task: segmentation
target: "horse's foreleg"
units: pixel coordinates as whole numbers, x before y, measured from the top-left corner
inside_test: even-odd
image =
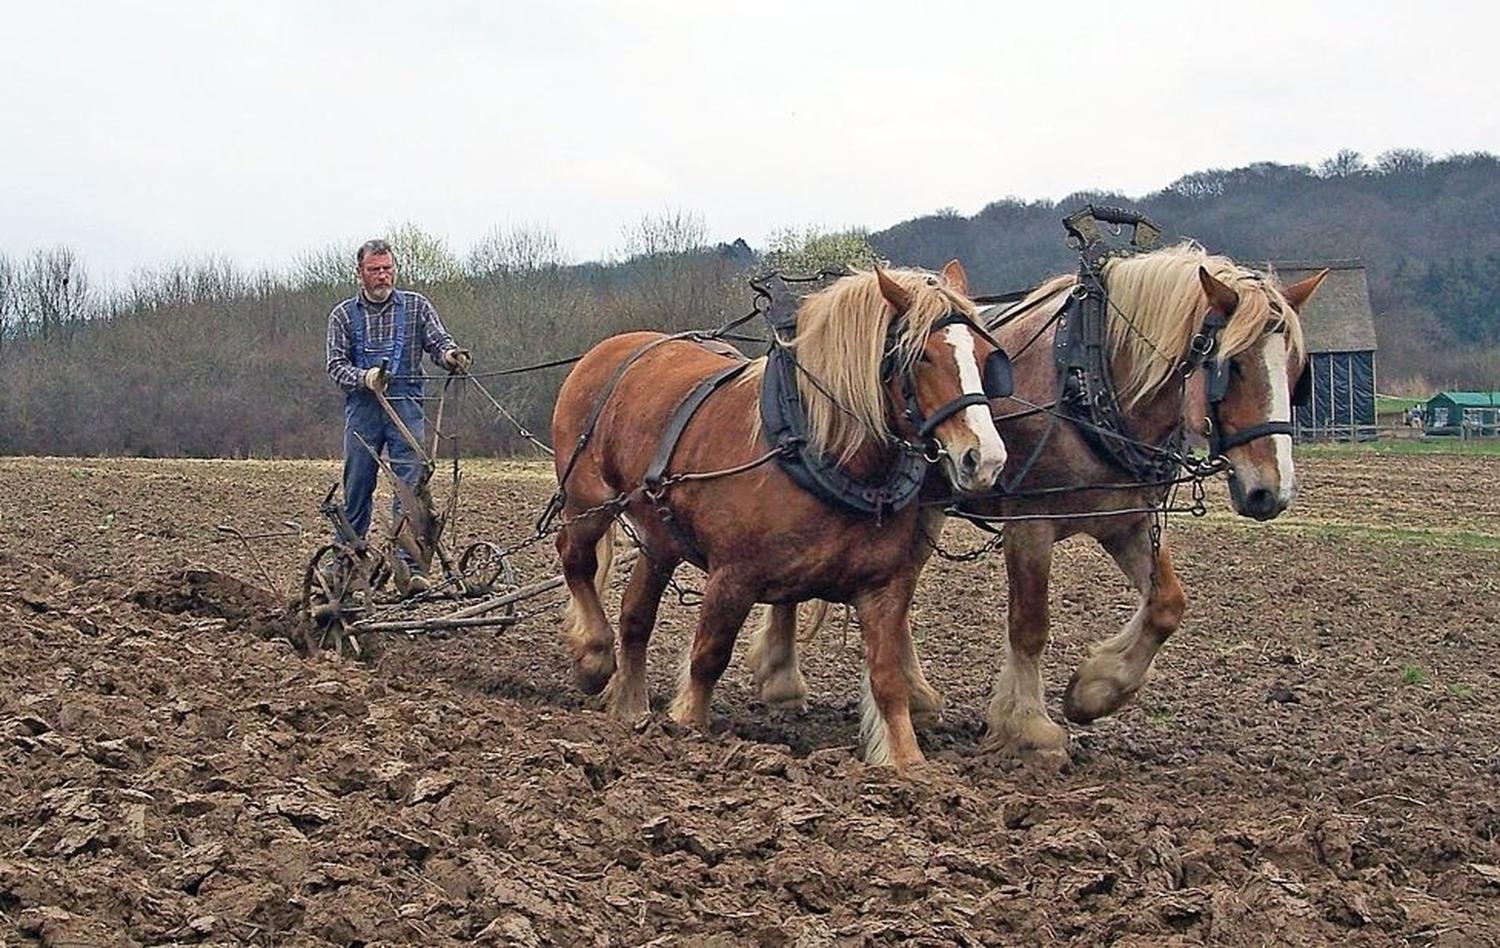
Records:
[[[903,638],[902,667],[907,679],[910,692],[910,710],[917,727],[929,727],[941,721],[945,702],[943,696],[925,677],[911,632],[908,605],[907,633]],[[947,519],[939,508],[931,507],[923,509],[920,528],[926,536],[916,546],[916,568],[918,575],[934,552],[933,543],[926,539],[940,537]]]
[[[1049,635],[1048,591],[1054,534],[1044,523],[1020,521],[1007,524],[1004,548],[1009,587],[1007,654],[988,709],[985,748],[1011,752],[1040,751],[1050,753],[1066,752],[1068,738],[1065,730],[1049,718],[1045,707],[1040,662]]]
[[[760,692],[761,698],[772,706],[796,710],[806,710],[807,686],[799,666],[796,644],[797,604],[773,605],[765,611],[763,618],[753,637],[746,659]]]
[[[863,682],[860,740],[866,762],[873,765],[894,766],[899,772],[924,760],[911,721],[911,692],[906,664],[909,656],[914,656],[907,619],[915,579],[913,575],[856,598],[855,602],[865,646],[866,674]]]
[[[754,604],[754,592],[726,571],[710,573],[705,586],[697,630],[680,673],[678,689],[669,712],[672,719],[682,724],[702,728],[707,726],[712,692],[730,659],[735,638]]]
[[[619,669],[610,683],[607,698],[607,709],[612,716],[624,720],[634,720],[650,711],[646,674],[646,652],[656,621],[660,600],[673,574],[676,563],[658,562],[642,555],[637,558],[628,584],[622,598],[620,629]]]
[[[1176,575],[1164,540],[1153,552],[1148,522],[1142,521],[1138,528],[1100,541],[1141,593],[1141,602],[1135,614],[1120,632],[1094,646],[1069,683],[1064,700],[1064,712],[1070,721],[1085,723],[1114,712],[1130,700],[1142,684],[1161,645],[1178,628],[1186,606],[1185,593]]]
[[[569,596],[561,628],[573,660],[575,676],[580,688],[588,694],[596,694],[605,687],[615,670],[615,650],[614,635],[604,611],[600,596],[609,574],[612,561],[611,519],[602,515],[573,522],[559,532],[556,543]]]

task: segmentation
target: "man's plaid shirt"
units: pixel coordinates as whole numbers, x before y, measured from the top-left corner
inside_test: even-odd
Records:
[[[426,351],[436,366],[443,367],[441,359],[444,353],[456,347],[455,342],[443,326],[433,305],[422,295],[413,291],[395,290],[383,304],[373,304],[365,298],[363,308],[367,318],[363,340],[368,352],[390,351],[395,333],[396,294],[403,296],[406,313],[405,347],[402,366],[390,368],[393,375],[415,376],[421,373],[421,353]],[[364,371],[353,362],[353,336],[349,321],[355,317],[353,299],[340,302],[329,314],[326,346],[328,375],[346,392],[355,392],[361,387]]]

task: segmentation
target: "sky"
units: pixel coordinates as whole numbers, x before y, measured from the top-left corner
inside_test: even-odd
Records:
[[[1315,164],[1345,147],[1373,156],[1393,147],[1419,147],[1436,155],[1500,148],[1493,45],[1500,5],[1433,1],[1424,3],[982,2],[569,2],[409,2],[0,0],[0,252],[14,258],[61,244],[77,250],[92,274],[119,281],[138,269],[215,256],[252,268],[286,266],[304,252],[348,245],[410,221],[462,253],[494,228],[549,230],[575,261],[619,254],[627,229],[649,215],[697,214],[714,240],[745,239],[756,246],[783,229],[880,228],[946,207],[969,215],[1002,196],[1057,199],[1090,188],[1145,195],[1192,171],[1264,161]]]

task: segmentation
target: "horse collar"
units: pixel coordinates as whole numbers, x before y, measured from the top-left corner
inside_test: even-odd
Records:
[[[769,352],[762,382],[760,408],[765,436],[768,442],[781,450],[777,460],[782,469],[797,484],[831,506],[863,516],[872,516],[880,520],[907,507],[915,500],[925,477],[927,462],[920,451],[900,450],[884,482],[868,482],[855,477],[810,447],[806,414],[796,376],[799,370],[794,355],[787,347],[773,342]]]
[[[1054,341],[1059,391],[1058,404],[1096,453],[1142,483],[1155,483],[1170,479],[1176,473],[1175,448],[1181,437],[1181,430],[1174,432],[1165,445],[1151,446],[1135,437],[1120,406],[1112,371],[1108,339],[1108,310],[1110,305],[1103,279],[1103,264],[1114,254],[1098,243],[1086,246],[1081,254],[1078,279],[1059,319]]]

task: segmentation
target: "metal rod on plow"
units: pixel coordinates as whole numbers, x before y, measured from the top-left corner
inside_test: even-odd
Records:
[[[443,617],[424,620],[396,620],[377,622],[356,623],[352,628],[359,632],[375,632],[398,631],[421,632],[450,629],[512,625],[518,621],[518,617],[506,615],[497,617],[485,616],[463,618]]]
[[[353,623],[352,628],[358,631],[375,631],[424,630],[511,623],[514,617],[482,618],[489,612],[545,593],[564,585],[564,577],[560,574],[550,578],[477,603],[440,618],[424,620],[391,620],[382,622],[368,621]],[[615,568],[621,568],[632,564],[638,555],[638,551],[631,549],[616,559]]]

